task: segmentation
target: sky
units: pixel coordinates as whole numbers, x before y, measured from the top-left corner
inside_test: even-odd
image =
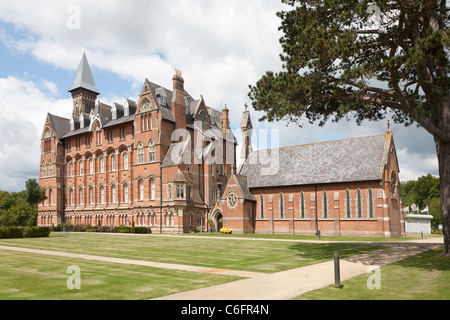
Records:
[[[219,1],[215,0],[128,1],[54,0],[0,0],[0,190],[12,192],[23,190],[28,179],[39,179],[40,140],[47,113],[69,118],[72,111],[71,95],[68,90],[74,79],[82,54],[86,53],[96,85],[101,94],[97,99],[106,103],[123,103],[126,97],[136,100],[146,78],[171,90],[174,69],[182,71],[186,90],[197,100],[202,94],[207,105],[219,110],[226,104],[230,111],[231,126],[240,142],[239,126],[245,104],[252,105],[248,97],[249,85],[254,85],[266,71],[280,72],[282,66],[279,56],[282,51],[279,41],[282,35],[278,28],[281,22],[275,13],[288,9],[280,0]],[[264,115],[250,108],[254,130],[253,143],[257,149],[259,137],[276,129],[280,138],[273,146],[289,146],[382,134],[386,132],[388,119],[377,122],[364,121],[360,127],[353,121],[329,122],[323,127],[305,122],[303,126],[282,122],[270,123],[257,121]],[[399,160],[401,181],[412,180],[427,174],[438,175],[438,165],[433,137],[422,128],[398,125],[390,121]]]

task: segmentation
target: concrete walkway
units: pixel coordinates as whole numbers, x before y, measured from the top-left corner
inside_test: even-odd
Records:
[[[239,276],[246,279],[161,297],[154,300],[285,300],[294,298],[306,292],[334,284],[334,262],[330,261],[271,274],[247,271],[222,269],[176,264],[118,258],[34,249],[0,245],[0,250],[5,250],[89,260],[123,264],[135,265],[203,273]],[[390,247],[364,254],[357,255],[340,260],[340,277],[342,281],[367,273],[369,266],[383,266],[426,251],[444,243],[442,238],[422,239],[387,243],[381,242],[373,243],[379,245],[389,245]],[[290,241],[303,242],[300,240],[288,240]]]

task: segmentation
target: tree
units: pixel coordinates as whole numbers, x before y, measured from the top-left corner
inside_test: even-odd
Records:
[[[42,201],[47,199],[44,188],[40,188],[38,182],[34,179],[30,179],[25,183],[26,187],[25,194],[25,198],[28,203],[33,206],[37,206],[38,203]]]
[[[440,179],[429,174],[428,175],[419,177],[417,180],[412,180],[405,182],[401,182],[400,195],[401,199],[404,207],[409,206],[413,203],[417,204],[422,209],[426,207],[432,199],[441,197],[439,192],[440,184]]]
[[[4,191],[0,191],[0,225],[5,226],[29,226],[36,225],[37,221],[37,205],[30,205],[25,199],[26,194],[25,191],[13,193],[11,193]]]
[[[439,163],[441,201],[445,246],[444,255],[449,256],[450,250],[450,165],[450,81],[448,76],[450,36],[447,4],[445,0],[379,0],[370,2],[366,0],[352,1],[328,0],[281,0],[293,9],[276,13],[282,20],[280,29],[284,34],[280,40],[283,51],[280,57],[283,63],[282,71],[277,73],[269,71],[254,85],[250,85],[249,96],[255,109],[265,111],[265,115],[259,120],[273,121],[283,119],[296,122],[306,119],[311,123],[318,121],[321,127],[329,120],[336,121],[354,118],[359,125],[363,119],[376,120],[384,119],[388,110],[392,110],[394,122],[409,125],[415,122],[423,127],[434,137]]]

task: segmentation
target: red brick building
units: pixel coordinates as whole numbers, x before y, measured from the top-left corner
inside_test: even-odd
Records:
[[[51,114],[47,115],[42,136],[40,186],[46,189],[47,200],[39,204],[38,225],[101,225],[114,226],[123,225],[150,226],[153,232],[173,232],[180,233],[206,229],[207,212],[216,200],[218,192],[226,183],[235,159],[231,151],[226,154],[233,157],[225,164],[226,152],[221,152],[224,158],[210,164],[205,161],[207,153],[197,152],[192,143],[195,139],[205,152],[212,148],[211,137],[206,137],[208,132],[225,132],[229,127],[228,111],[226,107],[220,112],[207,106],[202,96],[195,100],[184,89],[184,81],[179,70],[173,77],[173,91],[145,79],[138,102],[127,99],[121,104],[107,105],[97,100],[99,92],[95,85],[87,59],[84,54],[70,91],[73,99],[73,114],[69,120]],[[222,146],[234,151],[237,142],[233,138]]]
[[[237,233],[264,233],[315,234],[319,231],[324,235],[384,236],[399,236],[404,234],[404,224],[398,190],[398,165],[392,133],[389,129],[385,135],[261,151],[252,151],[251,142],[253,128],[249,111],[244,111],[241,123],[243,142],[241,150],[242,165],[236,169],[236,140],[230,130],[228,108],[218,111],[206,106],[203,96],[195,100],[185,89],[181,72],[175,71],[172,91],[145,79],[138,101],[127,100],[107,106],[96,98],[100,93],[95,84],[86,56],[84,54],[73,84],[69,90],[73,99],[73,112],[70,120],[47,113],[41,143],[40,186],[46,189],[47,200],[38,205],[38,225],[58,225],[62,224],[116,226],[123,225],[148,226],[155,232],[180,233],[211,230],[217,231],[224,225]]]
[[[399,169],[392,132],[389,127],[386,134],[375,136],[296,146],[277,149],[253,151],[251,145],[252,126],[249,112],[245,110],[241,124],[241,129],[243,138],[242,155],[243,162],[237,173],[233,172],[220,200],[213,209],[213,216],[222,216],[224,226],[238,233],[314,234],[345,236],[367,236],[382,237],[401,236],[405,234],[404,222],[399,193]]]

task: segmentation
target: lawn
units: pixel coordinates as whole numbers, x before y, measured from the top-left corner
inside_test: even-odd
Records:
[[[148,299],[223,283],[239,279],[238,277],[215,275],[163,269],[139,266],[99,262],[8,251],[0,251],[0,300],[133,300]],[[67,282],[72,273],[67,273],[67,268],[74,265],[78,266],[80,271],[80,289],[68,289]]]
[[[4,245],[96,255],[150,261],[191,265],[215,268],[252,271],[272,273],[321,262],[333,259],[333,252],[339,249],[341,258],[378,249],[382,246],[356,244],[324,243],[309,243],[278,241],[265,241],[231,240],[200,237],[170,237],[147,235],[101,234],[90,233],[52,233],[49,238],[18,239],[0,239],[0,245]]]
[[[334,259],[333,252],[338,249],[342,257],[382,248],[377,245],[310,243],[279,241],[254,241],[235,239],[219,239],[204,237],[175,237],[147,235],[106,234],[88,233],[51,233],[49,238],[0,239],[0,245],[69,252],[141,260],[192,265],[223,269],[245,270],[271,273]],[[0,250],[0,300],[25,300],[54,299],[73,300],[79,299],[94,300],[131,300],[148,299],[237,280],[238,277],[170,270],[140,266],[101,262]],[[70,275],[65,272],[70,265],[77,265],[81,272],[81,290],[68,290],[66,283]]]
[[[442,248],[438,248],[400,261],[386,266],[380,269],[380,285],[379,289],[368,289],[367,283],[372,274],[362,275],[353,279],[342,282],[343,288],[338,290],[332,286],[306,293],[297,298],[303,300],[450,300],[450,259],[441,257]]]

